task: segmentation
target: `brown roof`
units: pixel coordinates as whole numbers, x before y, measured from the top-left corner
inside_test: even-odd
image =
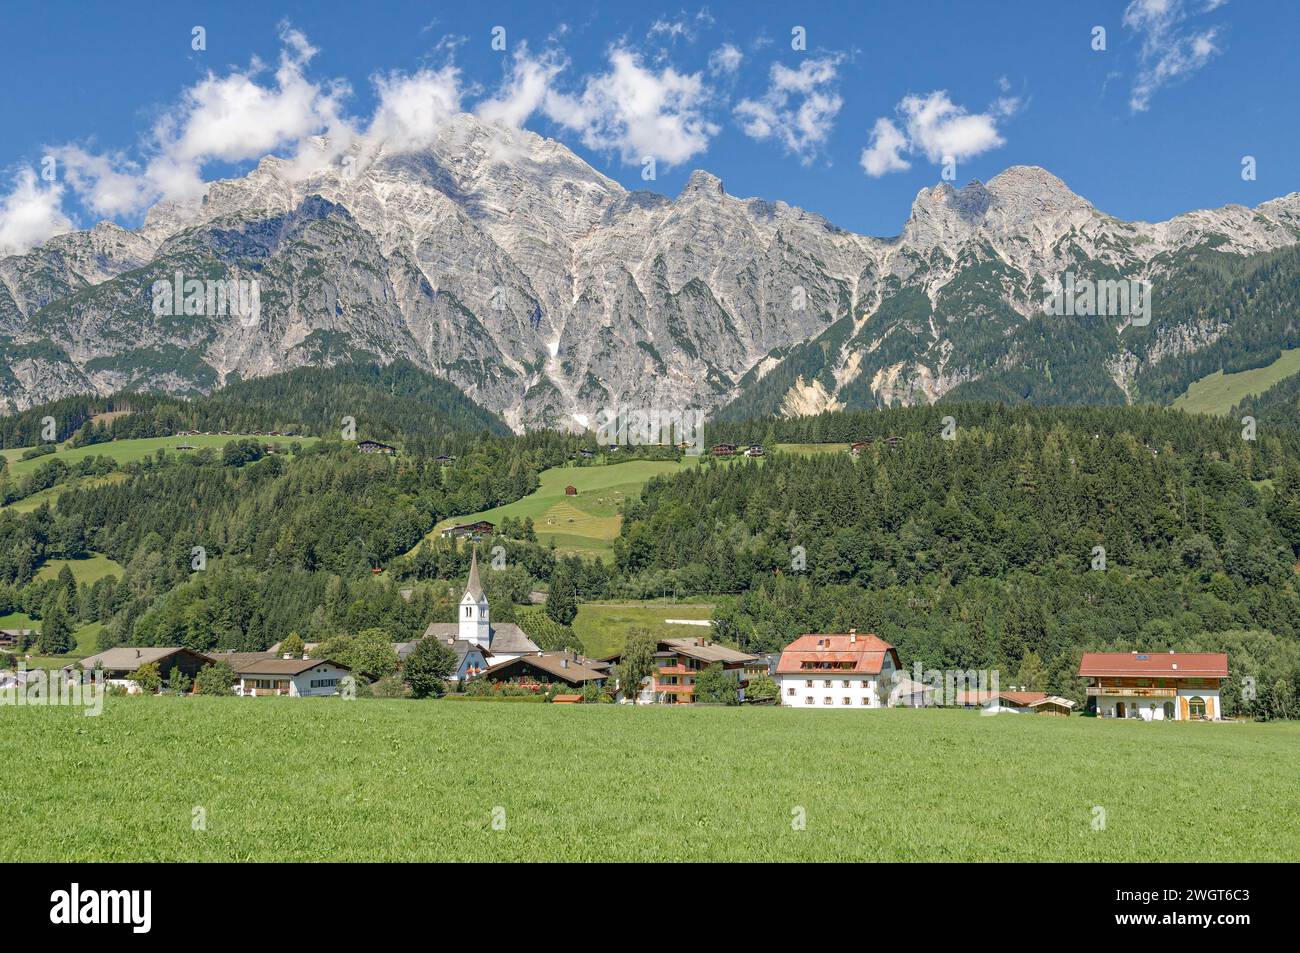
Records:
[[[747,662],[755,660],[756,656],[698,638],[681,637],[659,640],[659,646],[667,646],[666,651],[677,653],[708,663],[715,662]]]
[[[194,656],[205,664],[211,662],[211,657],[184,647],[146,647],[118,646],[82,659],[77,664],[87,671],[100,667],[107,671],[134,671],[144,664],[151,663],[158,663],[178,654]]]
[[[522,670],[530,666],[576,686],[584,682],[606,679],[609,674],[607,670],[586,664],[586,660],[567,652],[539,652],[534,654],[523,655],[513,659],[490,666],[483,674],[487,676],[498,675],[507,677],[512,667]]]
[[[1111,653],[1085,653],[1080,662],[1079,676],[1118,676],[1122,677],[1141,676],[1153,676],[1165,678],[1226,678],[1228,674],[1228,657],[1226,653],[1130,653],[1115,652]]]
[[[344,671],[350,671],[349,667],[328,659],[299,659],[263,658],[249,660],[232,666],[233,671],[240,675],[285,675],[296,676],[318,665],[328,664]]]
[[[785,648],[778,663],[777,674],[814,674],[821,671],[852,672],[863,674],[880,674],[886,657],[892,657],[895,670],[901,667],[896,651],[893,646],[873,634],[804,634]],[[846,669],[820,669],[816,667],[805,668],[804,664],[815,666],[823,662],[851,663],[853,667]]]

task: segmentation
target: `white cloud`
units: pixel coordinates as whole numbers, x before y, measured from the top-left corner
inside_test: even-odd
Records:
[[[1141,36],[1140,67],[1130,95],[1130,109],[1134,112],[1147,111],[1152,98],[1158,90],[1172,82],[1185,78],[1203,67],[1220,51],[1217,42],[1220,28],[1190,29],[1183,24],[1189,15],[1184,0],[1131,0],[1123,15],[1123,25]],[[1216,0],[1206,0],[1200,12],[1211,12],[1224,4]]]
[[[709,72],[715,75],[726,74],[734,74],[738,69],[743,58],[743,54],[734,44],[724,43],[710,54],[708,61]]]
[[[521,43],[516,50],[510,76],[493,97],[480,103],[475,112],[486,121],[513,128],[520,128],[527,119],[544,106],[555,78],[567,65],[561,55],[551,50],[537,59],[531,56],[526,45]]]
[[[933,164],[949,160],[960,162],[1002,145],[1004,141],[998,129],[998,119],[1010,117],[1019,109],[1020,99],[1013,97],[998,97],[986,113],[973,113],[952,102],[945,90],[937,90],[923,96],[907,95],[898,105],[897,110],[903,126],[902,130],[892,121],[883,117],[876,121],[868,147],[863,151],[860,161],[867,174],[874,177],[911,168],[902,153],[922,155]]]
[[[414,151],[428,147],[460,109],[461,94],[458,70],[451,65],[438,70],[423,69],[413,74],[391,73],[373,77],[380,101],[368,129],[368,136],[374,146],[382,145],[387,152],[398,153]]]
[[[20,254],[56,235],[72,230],[73,224],[61,211],[62,186],[55,183],[40,184],[34,170],[27,168],[21,170],[15,178],[13,191],[0,198],[0,256]]]
[[[861,154],[860,163],[867,174],[873,177],[879,177],[889,172],[907,170],[912,166],[900,155],[908,144],[907,138],[892,121],[882,117],[876,121],[869,146]]]
[[[759,141],[775,138],[781,142],[787,151],[798,156],[804,165],[811,163],[832,132],[835,118],[844,102],[835,89],[840,55],[805,59],[796,71],[777,62],[771,67],[769,87],[760,99],[744,99],[736,106],[735,113],[745,134]]]
[[[703,114],[711,96],[699,73],[685,75],[668,66],[657,72],[642,65],[636,52],[618,46],[609,53],[610,71],[586,77],[582,94],[573,97],[550,90],[544,98],[543,110],[552,121],[580,134],[583,143],[591,149],[616,152],[625,163],[638,164],[649,155],[671,167],[705,151],[719,128]]]
[[[972,114],[951,102],[946,91],[938,90],[923,97],[907,95],[898,106],[906,121],[906,129],[912,148],[922,153],[932,162],[939,162],[949,157],[958,162],[1005,144],[998,132],[994,116],[989,114]]]
[[[160,199],[183,200],[198,198],[206,188],[203,167],[212,160],[233,163],[257,159],[289,147],[299,147],[289,173],[300,173],[337,155],[356,134],[342,113],[342,103],[350,89],[342,82],[323,84],[308,80],[304,70],[316,52],[301,32],[285,27],[280,35],[283,45],[278,65],[268,82],[264,81],[266,66],[255,58],[249,67],[220,75],[211,72],[181,95],[176,105],[158,120],[140,149],[145,158],[136,162],[119,153],[96,155],[77,145],[66,145],[51,151],[61,160],[69,184],[93,214],[113,216],[136,214]],[[333,147],[328,154],[302,148],[309,136],[328,135]]]

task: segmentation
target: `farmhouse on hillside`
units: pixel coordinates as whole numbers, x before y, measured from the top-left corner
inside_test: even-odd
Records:
[[[848,634],[804,634],[785,648],[778,664],[776,676],[782,705],[790,707],[838,707],[863,708],[882,707],[878,693],[882,681],[892,690],[893,677],[900,667],[896,648],[873,634],[860,635],[852,628]]]
[[[356,447],[359,452],[370,454],[378,453],[389,455],[394,455],[398,452],[395,447],[381,443],[377,441],[367,439],[357,442]]]
[[[565,488],[565,492],[566,496],[574,496],[578,495],[578,490],[575,486],[571,485],[567,485]]]
[[[1098,717],[1152,720],[1222,720],[1220,690],[1222,681],[1228,676],[1228,656],[1224,653],[1135,653],[1084,653],[1078,675],[1089,680],[1087,692],[1090,707],[1094,707]]]
[[[470,537],[476,539],[493,535],[496,525],[486,520],[481,520],[475,522],[458,525],[446,528],[440,531],[441,538],[457,538]]]
[[[449,640],[454,649],[456,641],[469,643],[482,651],[478,664],[489,657],[494,665],[540,651],[539,647],[514,623],[491,624],[489,603],[481,583],[477,563],[477,549],[473,550],[466,590],[458,606],[458,623],[430,623],[423,636]],[[462,655],[462,665],[469,658]]]

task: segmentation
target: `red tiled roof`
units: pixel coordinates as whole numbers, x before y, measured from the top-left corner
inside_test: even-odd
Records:
[[[776,674],[810,674],[852,672],[862,674],[880,674],[886,656],[892,657],[895,669],[900,668],[898,656],[893,646],[873,634],[843,634],[804,634],[787,646],[781,655]],[[853,663],[853,668],[822,669],[802,667],[805,662],[815,664],[824,662]]]
[[[1226,678],[1228,674],[1228,658],[1226,653],[1085,653],[1082,657],[1078,676],[1143,676],[1203,678]]]

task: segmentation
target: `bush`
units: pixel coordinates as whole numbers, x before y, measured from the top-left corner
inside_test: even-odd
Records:
[[[733,705],[739,704],[739,687],[737,679],[727,674],[719,664],[715,663],[700,671],[695,678],[695,699],[697,703]]]
[[[407,657],[403,666],[403,678],[410,687],[412,695],[418,699],[446,692],[444,682],[455,673],[459,661],[455,652],[441,640],[434,637],[422,638]]]
[[[403,698],[412,696],[412,691],[401,675],[391,674],[379,679],[369,686],[371,696],[378,698]],[[358,694],[360,694],[360,685],[358,685]]]
[[[234,673],[228,663],[221,661],[203,667],[193,681],[198,693],[205,695],[231,695],[234,679]]]
[[[162,688],[163,680],[158,667],[156,663],[150,662],[142,665],[127,677],[136,683],[143,694],[156,694]]]

